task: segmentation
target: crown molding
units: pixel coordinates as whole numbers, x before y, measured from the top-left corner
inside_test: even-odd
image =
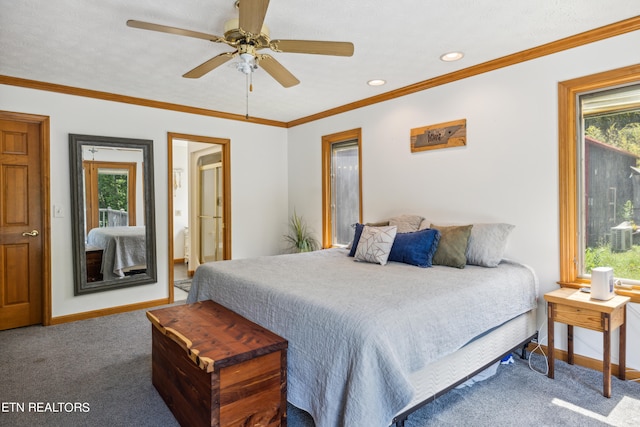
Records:
[[[584,32],[536,47],[505,56],[463,69],[387,92],[328,110],[288,122],[286,127],[292,127],[382,102],[401,97],[474,76],[538,58],[627,33],[635,31],[640,29],[640,15],[632,18]]]
[[[66,94],[129,104],[174,111],[219,118],[278,127],[288,127],[285,122],[278,121],[254,117],[247,118],[243,115],[234,114],[177,104],[152,100],[141,98],[75,87],[15,77],[0,75],[0,84],[3,84]]]

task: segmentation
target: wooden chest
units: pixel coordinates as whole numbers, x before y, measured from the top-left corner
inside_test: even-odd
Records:
[[[182,426],[286,426],[286,391],[287,341],[279,336],[212,301],[205,301],[192,304],[182,305],[146,312],[152,324],[152,383]]]

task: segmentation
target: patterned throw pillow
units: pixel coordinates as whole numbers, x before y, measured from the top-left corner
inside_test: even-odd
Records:
[[[355,257],[355,261],[362,261],[384,265],[386,264],[397,233],[397,226],[376,227],[364,226],[358,242]]]
[[[383,222],[371,223],[369,222],[365,224],[358,223],[354,224],[355,229],[354,234],[354,238],[347,247],[350,251],[348,256],[354,257],[357,247],[364,225],[376,227],[387,226],[389,225],[389,221],[381,221]]]

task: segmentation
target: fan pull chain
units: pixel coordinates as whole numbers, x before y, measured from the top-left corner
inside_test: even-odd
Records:
[[[246,74],[246,113],[245,117],[248,121],[249,117],[249,90],[250,84],[249,80],[250,78],[249,74]]]
[[[246,88],[247,86],[246,95],[246,112],[245,117],[248,121],[249,117],[249,92],[253,92],[252,77],[252,72],[251,72],[247,74],[246,75]]]

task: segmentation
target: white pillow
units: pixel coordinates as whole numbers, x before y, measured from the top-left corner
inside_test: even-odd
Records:
[[[516,226],[503,223],[488,223],[486,224],[473,224],[470,235],[466,253],[467,260],[467,264],[488,267],[497,267],[503,258],[507,246],[508,238],[511,232]]]
[[[362,233],[360,237],[354,257],[356,261],[362,261],[384,265],[386,264],[397,233],[397,226],[388,226],[378,227],[364,226]]]
[[[424,218],[420,216],[416,215],[400,215],[389,219],[389,226],[397,226],[397,233],[404,233],[418,231],[419,228]]]

